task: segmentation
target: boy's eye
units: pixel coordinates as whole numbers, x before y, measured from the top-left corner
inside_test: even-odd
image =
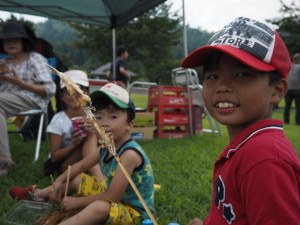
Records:
[[[96,120],[101,120],[101,116],[95,116]]]
[[[205,80],[213,79],[217,79],[218,76],[215,74],[211,74],[207,73],[209,74],[205,74],[204,79]]]

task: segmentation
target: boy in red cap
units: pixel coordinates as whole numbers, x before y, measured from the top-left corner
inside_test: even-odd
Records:
[[[217,121],[226,126],[229,136],[230,142],[221,153],[214,165],[213,182],[213,193],[210,211],[204,222],[197,218],[191,221],[190,225],[202,224],[207,225],[233,225],[300,224],[300,161],[295,150],[284,134],[282,121],[272,119],[272,107],[281,101],[287,90],[287,76],[291,66],[290,58],[284,43],[275,30],[268,24],[247,18],[239,17],[219,31],[211,38],[206,46],[197,49],[186,57],[181,64],[185,68],[200,66],[204,68],[203,98],[206,108]]]

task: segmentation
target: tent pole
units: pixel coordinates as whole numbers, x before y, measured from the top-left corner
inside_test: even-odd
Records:
[[[186,28],[185,15],[185,7],[184,0],[182,0],[182,4],[183,18],[183,36],[184,52],[184,56],[185,58],[188,54],[187,39],[187,32]]]
[[[114,27],[112,30],[112,41],[113,57],[113,61],[112,59],[113,65],[113,80],[117,79],[116,78],[116,30]]]

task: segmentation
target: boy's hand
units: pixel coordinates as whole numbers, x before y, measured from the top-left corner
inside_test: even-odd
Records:
[[[195,218],[191,221],[190,221],[188,225],[203,225],[203,223],[200,219],[196,218]]]
[[[80,198],[76,197],[68,197],[68,196],[64,198],[61,202],[60,206],[63,211],[68,211],[82,207],[80,205]]]
[[[51,188],[49,192],[49,199],[59,204],[60,204],[61,201],[62,191],[61,191],[63,187],[62,182],[60,182],[57,178],[56,180]]]

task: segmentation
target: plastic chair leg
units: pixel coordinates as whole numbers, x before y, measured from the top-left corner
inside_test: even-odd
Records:
[[[37,139],[36,147],[35,151],[35,155],[34,162],[36,162],[38,160],[39,156],[41,143],[42,135],[43,127],[44,119],[44,115],[43,112],[40,116],[40,120],[38,132]]]

